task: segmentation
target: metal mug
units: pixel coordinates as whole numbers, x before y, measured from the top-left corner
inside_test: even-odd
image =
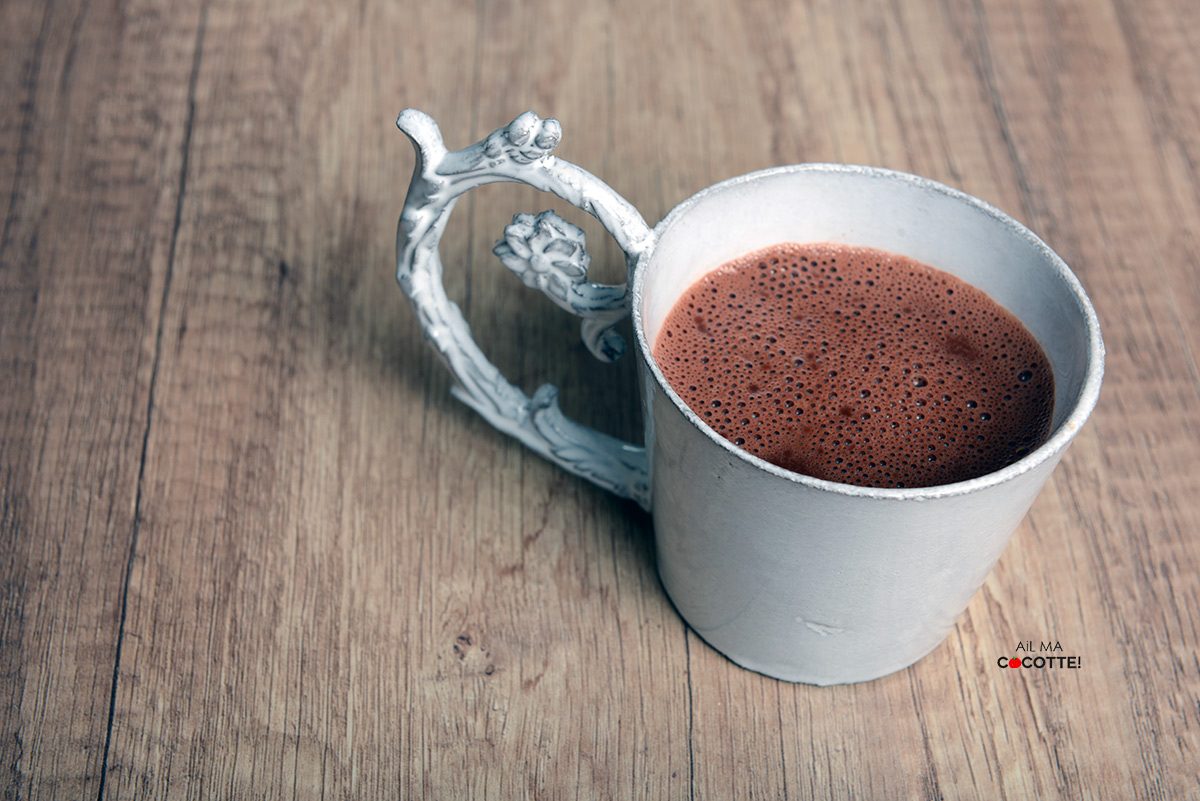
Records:
[[[552,462],[648,509],[653,516],[658,567],[664,587],[680,613],[700,636],[739,665],[784,680],[826,685],[870,680],[911,665],[944,640],[1098,400],[1105,356],[1098,321],[1083,288],[1060,257],[1020,223],[976,198],[926,179],[885,169],[835,164],[805,164],[767,169],[715,184],[682,202],[651,230],[634,207],[592,174],[551,154],[562,134],[559,122],[527,112],[469,148],[448,152],[432,118],[411,108],[401,113],[396,124],[415,143],[416,165],[398,228],[398,280],[415,307],[425,334],[458,381],[452,393],[496,426]],[[694,414],[667,382],[651,354],[656,335],[678,297],[706,272],[738,256],[779,242],[841,242],[897,252],[948,272],[983,290],[1017,316],[1042,344],[1055,374],[1055,401],[1051,435],[1044,444],[1015,463],[973,480],[926,488],[892,489],[852,486],[789,472],[735,447]],[[626,253],[630,282],[616,286],[589,283],[583,231],[550,212],[517,215],[493,251],[508,269],[582,320],[582,339],[597,357],[610,362],[626,349],[614,323],[632,313],[645,433],[644,444],[623,442],[569,420],[559,411],[556,388],[545,384],[530,397],[507,381],[477,347],[458,308],[444,295],[438,245],[457,198],[472,187],[511,180],[554,193],[597,218]]]

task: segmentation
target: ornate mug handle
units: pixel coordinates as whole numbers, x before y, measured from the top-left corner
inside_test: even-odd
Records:
[[[397,232],[398,281],[417,311],[424,332],[458,382],[451,392],[500,430],[511,435],[548,460],[648,509],[649,485],[646,450],[565,418],[557,403],[558,388],[545,383],[530,397],[508,382],[477,346],[459,309],[445,294],[438,245],[457,198],[474,187],[501,181],[520,182],[557,195],[594,216],[624,249],[629,266],[652,243],[653,234],[637,210],[594,175],[550,154],[561,138],[561,127],[555,119],[544,120],[528,111],[473,146],[450,153],[433,118],[413,108],[401,112],[396,123],[415,145],[416,164]],[[588,255],[582,230],[547,210],[537,215],[517,214],[492,252],[529,287],[541,290],[559,306],[583,318],[580,335],[592,354],[605,362],[622,356],[626,343],[612,327],[630,311],[627,284],[605,285],[586,282]]]

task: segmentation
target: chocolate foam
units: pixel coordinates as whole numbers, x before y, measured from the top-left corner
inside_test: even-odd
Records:
[[[982,291],[951,275],[900,255],[852,245],[787,243],[747,254],[705,275],[684,293],[667,317],[654,345],[654,356],[669,383],[695,413],[729,441],[785,469],[828,480],[870,487],[924,487],[971,479],[1009,465],[1040,445],[1049,434],[1054,392],[1053,376],[1043,349],[1021,322]]]

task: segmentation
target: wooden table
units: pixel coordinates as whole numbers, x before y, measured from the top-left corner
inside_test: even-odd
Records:
[[[1190,0],[843,3],[513,4],[284,2],[11,0],[0,7],[0,488],[0,780],[7,798],[798,798],[1200,798],[1200,369],[1200,6]],[[407,104],[433,113],[452,147],[465,145],[529,107],[564,121],[563,155],[602,175],[654,220],[693,191],[725,177],[784,162],[838,161],[880,164],[940,179],[1005,208],[1044,236],[1073,267],[1095,300],[1109,345],[1102,403],[948,641],[913,668],[867,684],[826,689],[788,685],[736,668],[685,628],[656,579],[648,517],[525,452],[454,401],[394,280],[393,231],[413,160],[392,119]],[[448,286],[496,362],[527,389],[557,379],[568,411],[624,437],[638,430],[631,363],[598,366],[577,341],[575,321],[529,293],[487,253],[511,213],[566,205],[527,190],[497,186],[466,199],[445,240]],[[995,662],[1024,640],[1053,641],[1084,660],[1078,671],[1001,670]],[[618,251],[586,220],[601,280],[622,272]]]

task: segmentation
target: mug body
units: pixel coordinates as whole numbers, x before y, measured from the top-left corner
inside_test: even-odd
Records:
[[[926,179],[876,168],[815,164],[771,169],[714,185],[680,204],[655,228],[655,245],[640,255],[634,267],[632,309],[637,340],[658,566],[665,589],[684,618],[701,637],[740,665],[784,680],[829,684],[868,680],[910,665],[941,643],[984,579],[1098,398],[1104,351],[1095,314],[1079,282],[1055,253],[1019,223],[979,200]],[[726,441],[691,411],[668,384],[652,357],[653,342],[677,299],[706,272],[748,252],[782,242],[837,242],[894,251],[955,275],[984,291],[1018,317],[1042,344],[1055,375],[1055,403],[1050,437],[1039,449],[999,471],[964,482],[920,489],[865,488],[802,476],[767,463]]]

